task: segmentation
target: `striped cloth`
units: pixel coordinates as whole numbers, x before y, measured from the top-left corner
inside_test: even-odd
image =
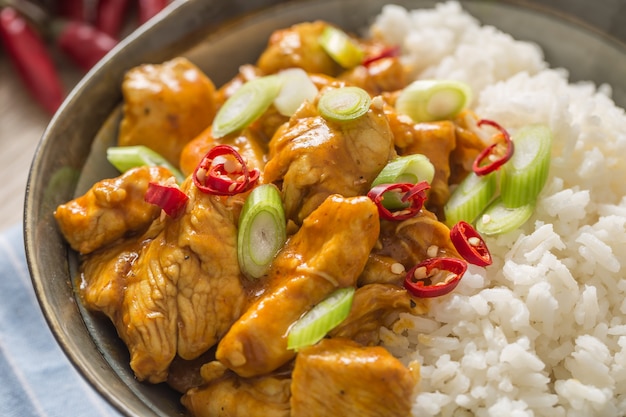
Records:
[[[47,326],[40,309],[33,290],[26,264],[21,226],[17,225],[3,231],[0,235],[0,416],[5,417],[57,417],[117,417],[121,415],[92,389],[76,371],[59,347]]]

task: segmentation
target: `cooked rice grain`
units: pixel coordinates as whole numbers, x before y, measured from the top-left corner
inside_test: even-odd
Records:
[[[402,46],[404,62],[416,78],[449,78],[469,82],[475,93],[472,107],[481,117],[496,120],[512,132],[528,123],[545,122],[554,132],[553,161],[548,182],[541,194],[534,215],[520,230],[486,240],[495,262],[486,270],[472,266],[453,294],[434,300],[428,314],[422,317],[402,316],[399,324],[381,333],[386,346],[408,364],[412,359],[422,363],[422,378],[413,410],[415,416],[604,416],[626,416],[626,279],[621,275],[626,261],[626,179],[626,114],[610,98],[611,87],[585,83],[569,84],[567,70],[549,68],[538,45],[519,41],[492,27],[482,25],[453,0],[428,9],[410,11],[395,5],[386,5],[371,28],[372,34]]]

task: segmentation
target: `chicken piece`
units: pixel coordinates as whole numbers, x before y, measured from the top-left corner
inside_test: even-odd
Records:
[[[154,219],[159,216],[161,210],[158,206],[145,202],[144,196],[150,182],[161,182],[172,176],[169,170],[161,167],[141,167],[130,170],[118,177],[97,182],[84,195],[59,206],[55,209],[54,216],[63,235],[72,248],[82,254],[88,254],[123,237],[145,231]]]
[[[381,221],[381,230],[378,243],[372,252],[364,270],[359,278],[358,285],[364,285],[376,283],[389,283],[400,285],[404,279],[404,275],[407,271],[418,263],[430,257],[443,256],[461,258],[450,239],[450,230],[444,223],[440,222],[434,214],[423,208],[420,213],[414,217],[401,222]]]
[[[291,387],[291,417],[341,417],[348,416],[405,417],[410,415],[417,379],[414,374],[382,347],[364,347],[348,339],[338,338],[323,340],[317,344],[301,350],[296,358]]]
[[[338,78],[351,85],[361,87],[373,96],[379,95],[384,92],[390,92],[403,89],[407,84],[406,70],[398,58],[392,58],[384,58],[377,60],[366,66],[360,65],[340,75]]]
[[[161,247],[166,244],[163,234],[159,234],[156,238],[145,245],[125,278],[125,285],[122,304],[116,312],[113,320],[118,333],[129,349],[131,366],[138,380],[159,383],[167,379],[169,365],[176,355],[178,324],[176,296],[177,292],[176,282],[171,280],[161,262]]]
[[[449,184],[459,184],[473,169],[473,162],[482,150],[488,145],[475,133],[476,125],[478,117],[471,112],[467,110],[458,115],[455,120],[456,130],[456,140],[457,144],[450,157],[450,173]]]
[[[131,357],[130,365],[138,379],[156,383],[165,380],[168,367],[176,352],[177,327],[176,318],[177,309],[175,302],[176,286],[164,273],[155,254],[163,240],[161,232],[164,225],[160,224],[152,227],[148,233],[140,239],[127,241],[119,245],[114,245],[87,256],[81,267],[81,282],[79,292],[87,308],[105,313],[114,324],[120,337],[128,347]]]
[[[387,107],[387,114],[394,137],[396,146],[400,155],[417,154],[423,154],[429,158],[435,168],[435,173],[426,205],[433,211],[440,212],[449,198],[450,193],[448,185],[450,174],[450,156],[456,146],[455,124],[451,121],[446,121],[423,123],[415,123],[407,116],[391,111]]]
[[[183,359],[192,360],[211,348],[241,314],[247,301],[241,281],[237,258],[235,218],[241,202],[231,206],[225,203],[231,200],[201,193],[188,179],[183,186],[189,197],[185,212],[176,219],[157,220],[144,236],[87,257],[82,266],[81,294],[88,308],[104,312],[110,317],[131,355],[130,365],[138,379],[156,383],[165,381],[168,376],[168,368],[177,354]]]
[[[168,249],[164,246],[161,262],[171,278],[177,283],[178,331],[177,353],[184,359],[193,359],[217,343],[243,312],[246,301],[246,297],[240,278],[241,274],[238,263],[237,252],[237,218],[244,201],[236,201],[240,196],[227,199],[202,193],[187,179],[189,201],[186,212],[178,219],[170,224],[166,230],[168,241],[172,246],[171,254],[166,255]]]
[[[380,327],[391,325],[401,312],[410,313],[415,315],[424,314],[428,311],[426,303],[422,301],[415,301],[404,288],[395,285],[371,284],[358,288],[355,294],[350,313],[343,322],[329,333],[331,338],[341,337],[353,340],[362,345],[378,345],[380,341],[379,334]]]
[[[366,114],[356,120],[341,124],[328,121],[319,115],[314,105],[305,102],[288,122],[280,128],[270,142],[270,152],[264,175],[264,183],[277,183],[281,189],[287,218],[299,224],[331,194],[340,194],[346,197],[362,195],[368,192],[371,183],[389,160],[395,156],[392,133],[378,100],[374,99],[370,108]]]
[[[263,72],[268,74],[277,72],[284,69],[295,67],[301,68],[308,72],[325,74],[333,76],[338,74],[341,68],[322,47],[319,41],[319,37],[328,25],[328,23],[320,21],[300,23],[287,28],[276,31],[271,35],[267,46],[257,61],[257,65]]]
[[[180,400],[194,417],[218,417],[222,416],[237,417],[290,417],[290,388],[291,380],[284,376],[266,376],[247,379],[241,378],[234,373],[223,369],[221,375],[213,378],[203,385],[189,390]],[[206,364],[203,368],[203,376],[205,373]]]
[[[293,358],[295,352],[287,349],[287,336],[290,326],[312,307],[327,297],[337,288],[353,286],[364,267],[370,252],[379,234],[379,222],[377,208],[368,197],[344,198],[335,194],[327,198],[322,205],[307,218],[297,233],[291,237],[275,259],[270,269],[268,288],[232,327],[218,345],[216,358],[242,377],[248,377],[266,374],[273,371]]]
[[[136,67],[127,72],[123,80],[122,89],[124,98],[123,113],[118,140],[119,146],[145,145],[159,153],[173,164],[178,165],[181,151],[185,144],[194,138],[212,122],[217,109],[214,84],[205,74],[187,59],[181,57],[157,65],[147,64]]]

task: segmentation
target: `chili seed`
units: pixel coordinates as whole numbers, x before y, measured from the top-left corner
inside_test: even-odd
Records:
[[[405,271],[405,269],[403,265],[399,263],[393,263],[391,266],[391,272],[394,274],[399,275],[404,273]]]
[[[206,169],[202,168],[199,168],[196,172],[196,176],[198,180],[200,183],[204,183],[206,179],[206,175],[207,173]]]
[[[476,247],[480,245],[481,244],[481,240],[477,237],[470,237],[468,240],[468,242],[471,246]]]
[[[241,170],[241,166],[237,161],[230,158],[226,158],[223,164],[224,169],[227,173],[231,174],[237,172]]]
[[[413,275],[416,280],[422,280],[427,278],[428,276],[428,271],[426,267],[422,266],[415,269]]]
[[[436,257],[438,253],[439,249],[440,248],[436,245],[432,245],[428,247],[427,252],[427,256],[431,258]]]

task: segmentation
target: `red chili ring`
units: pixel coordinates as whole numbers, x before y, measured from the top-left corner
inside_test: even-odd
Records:
[[[253,186],[260,176],[260,171],[257,169],[249,170],[242,157],[231,145],[217,145],[208,151],[197,166],[192,176],[194,183],[202,192],[217,195],[233,195],[247,191]],[[223,163],[214,164],[214,159],[223,155],[229,155],[234,157],[240,165],[242,171],[233,173],[229,173],[226,171]],[[205,172],[201,179],[198,175],[201,169]],[[238,178],[234,180],[228,176],[236,174]]]
[[[368,197],[375,203],[378,209],[380,218],[387,220],[400,221],[408,219],[415,216],[422,208],[427,197],[426,192],[431,186],[425,181],[415,184],[409,183],[381,184],[372,188],[368,193]],[[402,193],[401,201],[410,204],[396,211],[392,211],[383,206],[384,193],[398,191]]]
[[[426,259],[409,270],[405,277],[404,286],[412,295],[421,298],[431,298],[441,296],[450,293],[457,286],[467,269],[467,262],[458,258],[442,257],[435,257]],[[448,277],[441,283],[436,283],[428,282],[432,277],[432,273],[441,274],[447,271],[452,275]],[[415,277],[416,271],[421,272],[424,277]]]
[[[487,266],[492,264],[492,258],[489,250],[482,236],[468,223],[464,221],[460,221],[450,229],[450,237],[453,244],[461,256],[468,262],[478,266]]]
[[[148,203],[156,205],[162,209],[168,216],[175,217],[181,213],[188,200],[188,196],[177,186],[172,186],[151,182],[150,182],[145,194],[144,199]]]
[[[492,155],[499,144],[498,143],[494,143],[484,149],[474,160],[472,168],[475,174],[479,176],[486,175],[498,169],[508,161],[510,160],[514,152],[514,144],[507,130],[497,123],[487,119],[481,119],[477,124],[479,127],[485,124],[489,125],[499,130],[504,137],[506,148],[505,154],[499,158],[486,165],[480,165]]]

